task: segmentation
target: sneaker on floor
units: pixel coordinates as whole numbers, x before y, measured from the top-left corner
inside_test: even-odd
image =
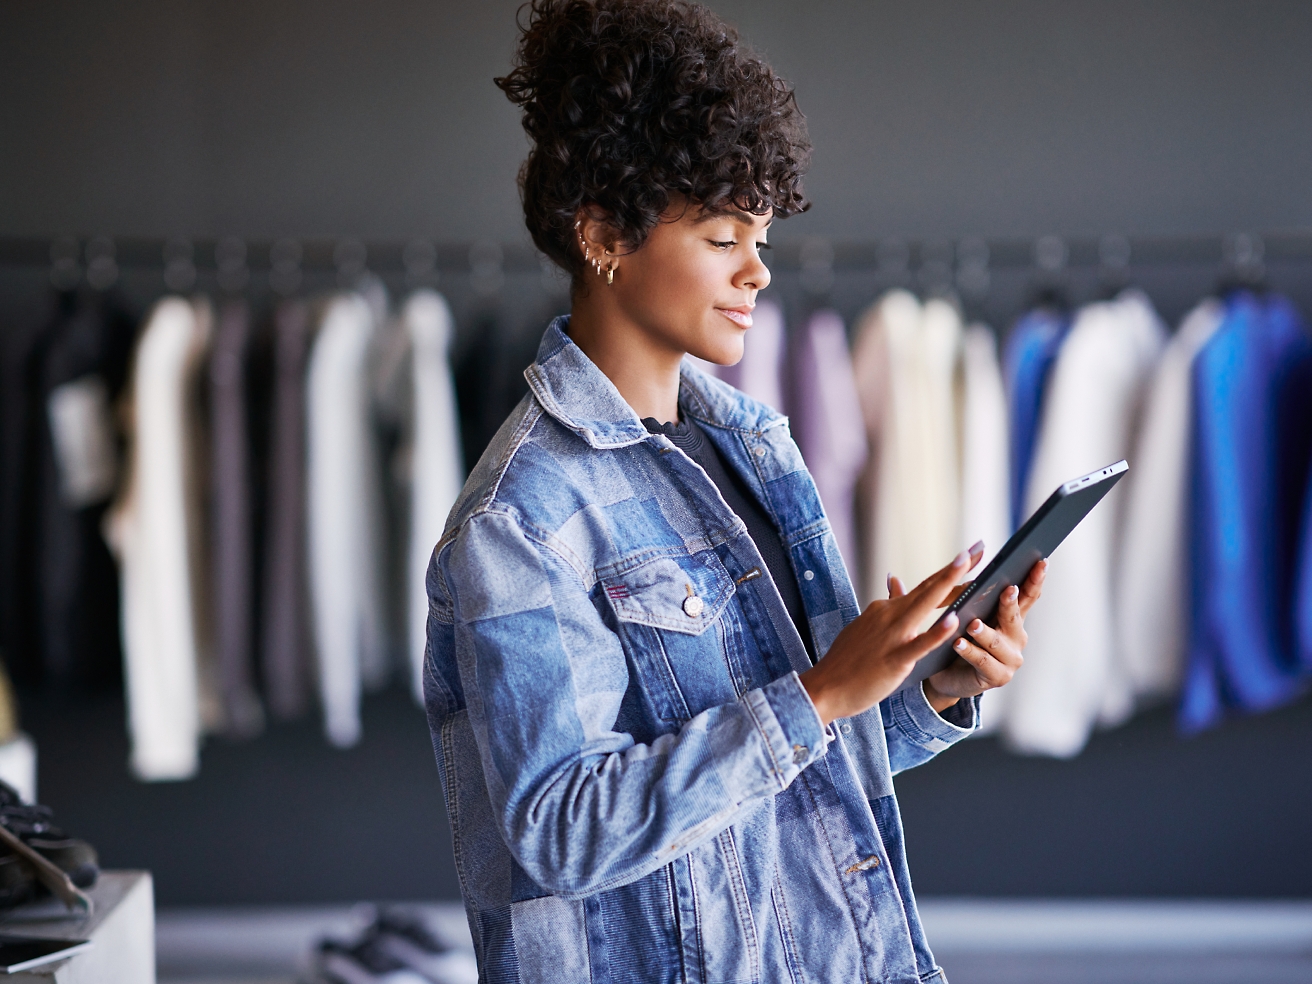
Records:
[[[427,978],[379,949],[376,935],[368,932],[363,940],[352,945],[339,940],[326,939],[319,942],[316,952],[316,984],[415,984],[432,984]]]
[[[379,949],[421,973],[433,984],[476,984],[479,975],[473,952],[446,946],[420,919],[400,909],[383,909],[375,923]]]

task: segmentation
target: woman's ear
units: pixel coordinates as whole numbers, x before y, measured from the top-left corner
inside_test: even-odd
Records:
[[[615,251],[617,234],[607,214],[595,206],[584,205],[578,209],[575,220],[576,246],[581,257],[589,263],[605,254],[607,250]]]

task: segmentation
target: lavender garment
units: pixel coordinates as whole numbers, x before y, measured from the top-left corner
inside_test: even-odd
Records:
[[[306,305],[298,300],[282,303],[275,316],[274,373],[269,452],[263,587],[262,666],[266,697],[270,711],[282,720],[299,716],[308,711],[310,688],[310,655],[305,562],[305,412],[304,375],[310,328]]]
[[[251,736],[263,729],[263,712],[253,684],[253,548],[249,443],[247,435],[246,390],[246,363],[251,333],[249,311],[244,301],[236,300],[225,303],[220,313],[208,364],[211,435],[211,466],[210,473],[213,599],[216,652],[222,698],[229,732],[237,736]]]
[[[782,374],[785,349],[785,328],[782,310],[775,302],[767,301],[757,304],[753,316],[753,327],[748,330],[744,342],[744,355],[736,365],[711,367],[715,375],[743,393],[781,413],[784,408]],[[699,366],[705,367],[709,364],[698,362]]]
[[[796,342],[791,363],[791,430],[816,485],[842,556],[850,572],[857,570],[857,541],[855,517],[855,487],[867,458],[867,442],[846,333],[841,317],[831,309],[814,313]]]

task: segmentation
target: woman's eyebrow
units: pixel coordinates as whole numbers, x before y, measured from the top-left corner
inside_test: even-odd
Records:
[[[754,220],[760,216],[737,210],[720,212],[705,210],[692,221],[695,226],[718,219],[727,217],[742,225],[751,227],[755,224]],[[772,215],[763,228],[768,229],[773,221]]]

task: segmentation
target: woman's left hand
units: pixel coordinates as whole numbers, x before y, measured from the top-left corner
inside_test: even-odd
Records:
[[[957,641],[953,648],[959,658],[924,681],[924,692],[930,704],[939,713],[962,699],[1006,685],[1023,662],[1022,652],[1028,640],[1023,625],[1025,616],[1040,596],[1048,562],[1042,559],[1035,564],[1022,586],[1011,586],[1003,590],[998,609],[997,627],[990,627],[977,618],[965,627],[967,637]]]

